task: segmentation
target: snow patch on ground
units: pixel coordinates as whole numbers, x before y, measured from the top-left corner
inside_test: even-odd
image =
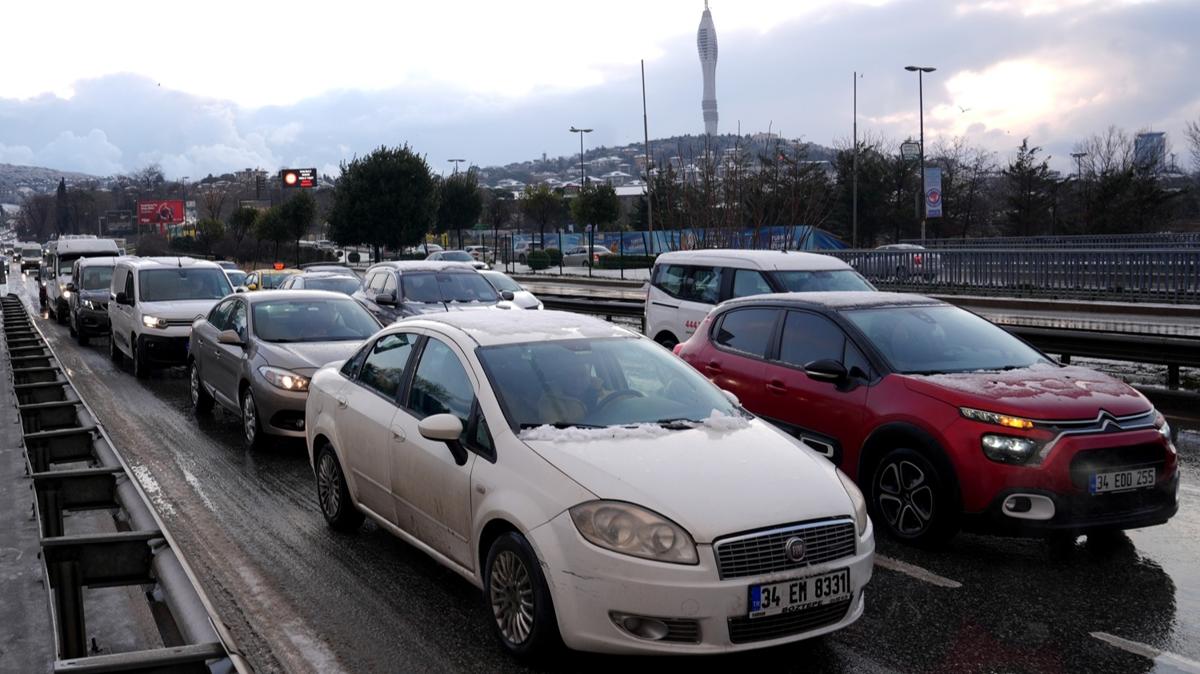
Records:
[[[159,485],[148,467],[140,464],[132,466],[131,471],[140,484],[153,505],[160,514],[166,517],[173,517],[176,513],[174,506],[166,500]]]
[[[612,426],[600,428],[560,428],[550,425],[544,425],[521,431],[518,437],[523,441],[542,442],[573,443],[588,442],[598,440],[629,440],[652,439],[664,436],[678,430],[675,426],[670,428],[654,423]],[[703,429],[719,432],[729,432],[749,427],[749,420],[741,416],[730,416],[714,410],[710,416],[698,423],[692,422],[679,422],[679,426]]]

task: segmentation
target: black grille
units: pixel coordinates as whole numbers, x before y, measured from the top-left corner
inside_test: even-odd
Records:
[[[677,643],[699,643],[700,639],[699,621],[691,619],[660,619],[668,628],[668,633],[661,641]]]
[[[774,639],[816,629],[839,622],[844,618],[851,605],[851,599],[842,602],[806,609],[801,611],[756,618],[736,617],[728,619],[729,638],[732,643],[744,643]]]
[[[1088,490],[1090,476],[1095,473],[1129,469],[1155,467],[1160,477],[1165,464],[1164,447],[1155,443],[1129,446],[1104,448],[1080,451],[1072,458],[1069,469],[1071,480],[1074,486],[1082,490]]]
[[[716,541],[714,548],[716,553],[720,578],[725,579],[752,576],[806,567],[854,555],[856,550],[856,535],[854,522],[848,519],[791,526],[743,535],[739,535]],[[799,561],[789,560],[785,551],[786,543],[790,538],[800,538],[805,543],[805,556]]]

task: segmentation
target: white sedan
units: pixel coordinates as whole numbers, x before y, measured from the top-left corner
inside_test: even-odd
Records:
[[[653,341],[597,319],[551,311],[530,312],[455,312],[400,321],[374,335],[354,357],[319,369],[310,382],[305,428],[321,511],[334,529],[355,531],[366,516],[481,588],[494,617],[490,624],[505,649],[517,657],[539,654],[561,641],[571,648],[599,652],[716,653],[772,646],[839,630],[860,617],[874,554],[873,530],[861,494],[850,479],[809,447],[743,411],[732,398]]]

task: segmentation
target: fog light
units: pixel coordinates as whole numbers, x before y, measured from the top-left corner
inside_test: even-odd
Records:
[[[639,616],[616,614],[611,614],[612,620],[625,631],[638,638],[655,641],[664,639],[669,634],[669,629],[665,623],[657,619]]]
[[[1005,509],[1012,513],[1025,513],[1030,511],[1032,506],[1030,499],[1025,496],[1018,496],[1010,498],[1005,502]]]

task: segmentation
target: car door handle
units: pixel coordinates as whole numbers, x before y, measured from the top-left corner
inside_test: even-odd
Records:
[[[406,435],[403,429],[392,427],[391,432],[393,441],[398,442],[404,442],[406,439]]]
[[[343,396],[339,396],[334,398],[339,408],[346,408],[348,404],[348,400]]]
[[[781,394],[786,393],[787,389],[781,380],[771,380],[766,385],[766,389],[772,393]]]
[[[705,371],[711,374],[716,374],[722,372],[722,369],[720,365],[717,361],[709,361],[705,366]]]

